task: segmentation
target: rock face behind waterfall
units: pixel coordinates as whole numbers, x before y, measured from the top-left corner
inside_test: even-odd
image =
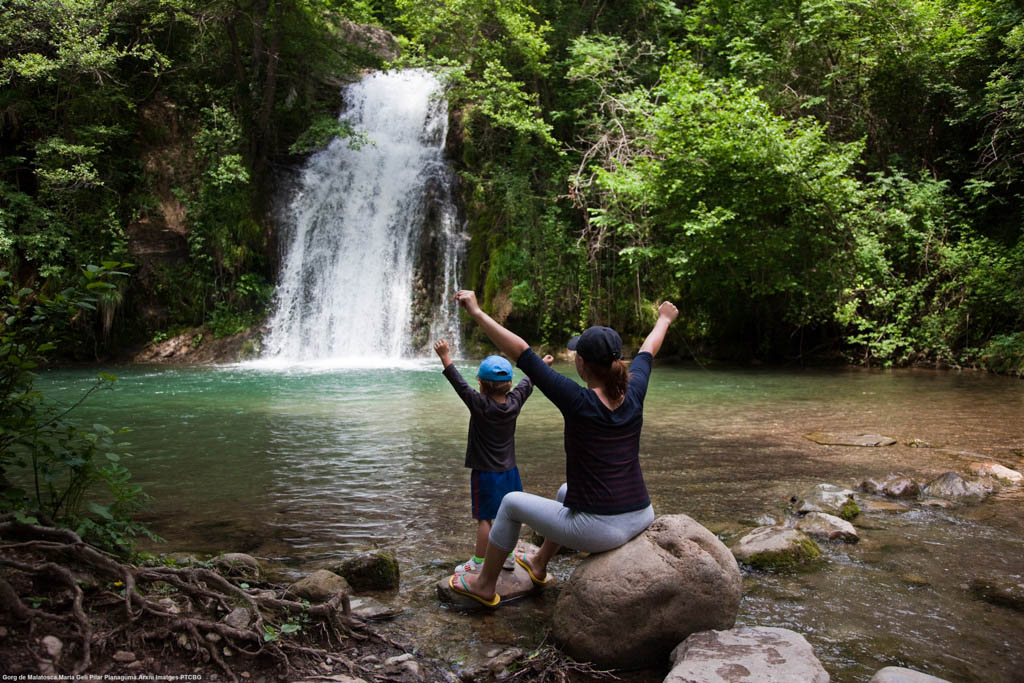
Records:
[[[553,627],[554,637],[571,656],[606,667],[629,668],[666,660],[672,650],[690,634],[710,629],[729,629],[734,624],[741,597],[741,578],[737,564],[728,548],[708,530],[686,515],[671,515],[658,518],[646,531],[619,548],[587,557],[575,571],[558,598]]]

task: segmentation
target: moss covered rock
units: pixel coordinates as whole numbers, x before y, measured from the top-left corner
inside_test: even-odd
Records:
[[[799,530],[780,526],[758,527],[743,538],[731,549],[738,562],[759,569],[778,569],[789,568],[807,564],[821,556],[821,551],[816,542]]]
[[[332,568],[334,572],[345,578],[355,591],[372,590],[394,590],[398,588],[400,583],[400,571],[398,561],[391,555],[385,552],[377,552],[362,555],[352,558]]]

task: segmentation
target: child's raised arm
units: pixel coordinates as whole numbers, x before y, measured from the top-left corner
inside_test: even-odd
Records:
[[[440,359],[444,368],[451,364],[450,353],[450,348],[448,342],[443,339],[439,339],[434,343],[433,347]]]

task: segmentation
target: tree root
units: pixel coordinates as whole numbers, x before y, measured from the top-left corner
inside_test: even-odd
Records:
[[[286,680],[322,672],[314,667],[328,661],[338,662],[350,672],[372,680],[379,677],[333,649],[347,642],[364,642],[370,639],[406,651],[401,645],[368,630],[363,622],[352,615],[349,596],[340,592],[325,603],[314,605],[247,591],[215,572],[204,568],[137,567],[121,563],[118,559],[85,543],[72,531],[0,520],[0,539],[8,542],[0,545],[0,620],[31,632],[44,622],[58,626],[65,639],[72,637],[75,643],[54,665],[59,672],[77,676],[90,670],[96,653],[113,649],[115,642],[127,649],[147,641],[164,642],[195,657],[202,653],[229,679],[237,683],[238,675],[223,653],[238,654],[240,662],[262,661]],[[250,612],[249,625],[243,629],[223,622],[223,615],[242,605]],[[283,635],[280,624],[303,622],[300,634]],[[170,598],[174,604],[161,603],[161,598]]]

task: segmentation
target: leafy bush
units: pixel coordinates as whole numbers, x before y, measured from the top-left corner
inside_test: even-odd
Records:
[[[146,527],[131,518],[150,500],[140,487],[130,482],[131,475],[120,461],[126,454],[115,438],[118,432],[98,423],[85,430],[69,419],[70,413],[96,391],[112,385],[116,378],[102,373],[94,384],[74,405],[64,408],[46,400],[34,387],[35,371],[69,336],[72,322],[95,311],[98,297],[116,287],[111,280],[125,274],[114,269],[125,264],[109,262],[99,266],[88,266],[82,273],[81,283],[52,295],[29,288],[18,288],[6,271],[0,271],[0,405],[0,513],[13,513],[20,521],[67,527],[98,546],[114,551],[131,552],[135,535],[143,534],[155,538]]]

